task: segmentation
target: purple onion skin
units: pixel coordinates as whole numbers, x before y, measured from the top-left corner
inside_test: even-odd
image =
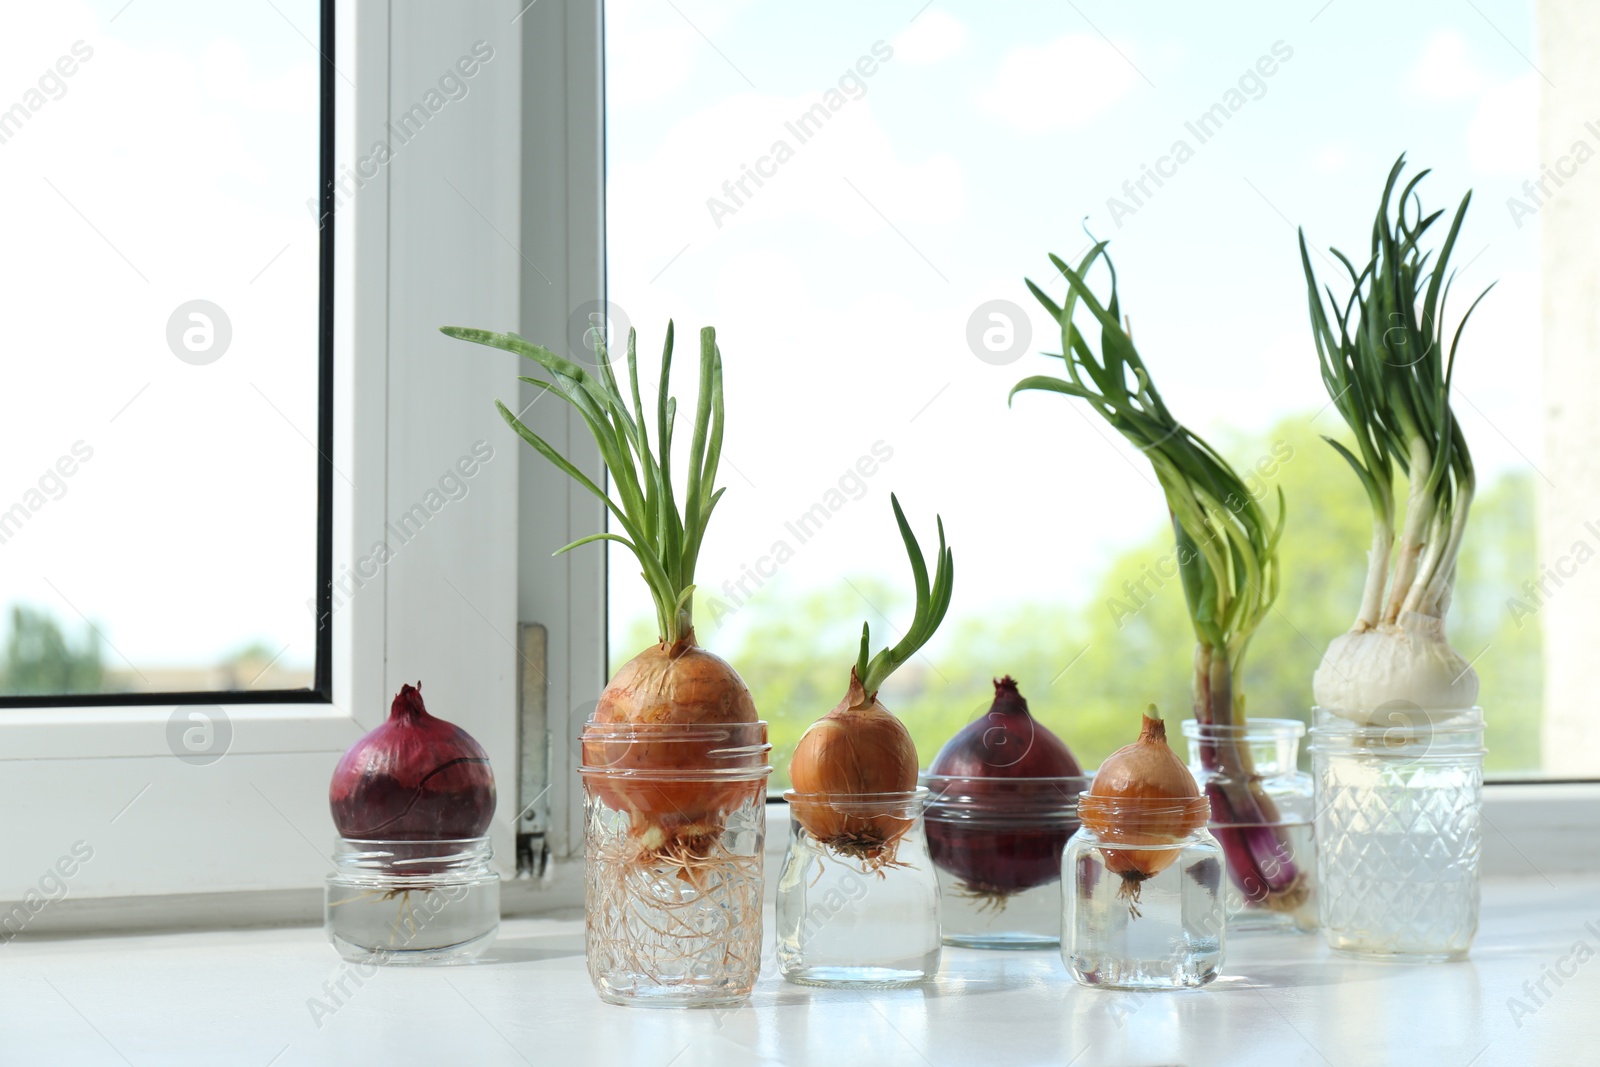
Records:
[[[388,719],[349,748],[335,769],[329,793],[332,816],[341,838],[361,840],[445,840],[480,837],[487,830],[496,807],[496,791],[487,753],[464,729],[427,713],[419,688],[405,684],[393,702]]]
[[[1074,777],[1083,775],[1081,766],[1066,744],[1052,732],[1034,720],[1013,679],[1007,676],[995,682],[995,699],[986,715],[963,728],[942,747],[930,767],[929,774],[977,778]]]
[[[1206,788],[1212,807],[1211,830],[1224,851],[1230,878],[1248,905],[1263,905],[1272,895],[1292,888],[1300,876],[1293,848],[1279,833],[1278,827],[1267,822],[1259,807],[1241,805],[1238,789],[1228,790],[1215,778]],[[1245,791],[1244,799],[1247,804],[1254,799]]]
[[[1036,796],[1027,791],[1034,788],[998,784],[1006,779],[1079,777],[1083,769],[1064,742],[1033,719],[1013,679],[1008,676],[995,682],[995,699],[988,714],[964,727],[941,748],[928,773],[972,779],[963,791],[980,803],[986,792],[981,779],[995,779],[993,817],[959,821],[928,819],[926,827],[931,857],[936,865],[958,877],[968,891],[1004,897],[1060,879],[1060,854],[1077,824],[1054,826],[1033,824],[1026,816],[1044,806],[1045,811],[1062,800],[1058,785],[1040,782]]]

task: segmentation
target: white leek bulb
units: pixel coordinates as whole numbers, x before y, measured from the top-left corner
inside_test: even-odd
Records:
[[[1429,720],[1436,721],[1476,705],[1479,687],[1478,677],[1468,662],[1448,644],[1440,618],[1416,612],[1401,612],[1397,624],[1384,623],[1367,630],[1348,632],[1332,641],[1312,680],[1317,705],[1362,725],[1385,725],[1390,711],[1397,703],[1415,707]]]

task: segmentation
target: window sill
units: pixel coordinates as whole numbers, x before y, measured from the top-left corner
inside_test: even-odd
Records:
[[[12,943],[0,975],[0,998],[12,1007],[6,1049],[19,1062],[207,1062],[345,1065],[403,1049],[414,1062],[666,1063],[840,1063],[859,1062],[869,1049],[882,1062],[953,1064],[989,1062],[1256,1064],[1399,1062],[1409,1058],[1488,1064],[1583,1062],[1588,1054],[1587,1008],[1600,996],[1600,969],[1581,966],[1535,1005],[1523,984],[1570,962],[1575,942],[1600,943],[1590,927],[1600,876],[1495,881],[1486,884],[1481,935],[1469,962],[1428,966],[1371,964],[1334,958],[1316,937],[1243,935],[1230,944],[1225,977],[1200,994],[1154,996],[1085,989],[1071,984],[1054,952],[1005,954],[947,949],[939,978],[924,988],[870,993],[800,989],[775,976],[769,929],[763,976],[749,1006],[721,1012],[623,1010],[603,1005],[592,991],[582,958],[582,919],[509,919],[487,961],[467,968],[381,970],[362,979],[336,958],[315,927]],[[1509,997],[1535,1010],[1513,1018]],[[175,1005],[190,1025],[174,1025]]]

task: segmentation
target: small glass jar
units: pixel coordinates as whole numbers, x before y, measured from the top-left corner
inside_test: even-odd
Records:
[[[585,818],[586,956],[590,976],[601,998],[609,1003],[654,1006],[714,1006],[735,1004],[747,998],[759,974],[762,943],[763,859],[769,745],[766,722],[725,724],[590,724],[582,733]]]
[[[493,942],[500,922],[500,878],[492,866],[493,849],[488,836],[468,839],[416,841],[338,839],[333,857],[335,872],[328,876],[325,887],[325,928],[329,939],[342,958],[353,962],[387,964],[447,964],[468,962],[480,956]]]
[[[945,945],[985,949],[1036,949],[1057,947],[1062,937],[1061,853],[1078,826],[1077,799],[1091,784],[1093,777],[1007,778],[924,775],[923,780],[931,795],[924,809],[930,855],[938,875],[941,898],[940,922]]]
[[[1325,939],[1334,952],[1367,958],[1439,962],[1466,957],[1478,926],[1484,722],[1480,707],[1454,712],[1429,712],[1398,702],[1393,708],[1379,711],[1371,725],[1359,724],[1321,708],[1314,709],[1312,756],[1317,793],[1316,829],[1321,860],[1321,921]]]
[[[1210,828],[1228,858],[1224,902],[1230,931],[1272,930],[1310,932],[1317,928],[1314,786],[1312,776],[1298,770],[1298,749],[1306,728],[1301,721],[1289,719],[1251,718],[1241,725],[1204,724],[1191,719],[1182,723],[1188,745],[1190,770],[1211,801]]]
[[[941,953],[938,886],[929,855],[922,814],[928,790],[844,797],[786,792],[791,812],[791,838],[777,890],[777,956],[781,973],[789,981],[807,985],[860,988],[889,988],[916,984],[936,974]],[[827,839],[818,836],[808,825],[821,829]]]
[[[1079,814],[1084,824],[1068,842],[1063,855],[1062,957],[1070,973],[1081,984],[1122,989],[1172,989],[1198,987],[1215,979],[1223,962],[1227,927],[1222,901],[1224,862],[1221,847],[1204,826],[1209,805],[1205,799],[1175,800],[1099,798],[1086,794],[1079,799]],[[1194,827],[1177,839],[1149,845],[1151,827]],[[1091,824],[1118,828],[1102,835],[1089,828]]]

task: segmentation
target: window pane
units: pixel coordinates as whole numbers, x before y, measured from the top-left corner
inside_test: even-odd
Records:
[[[1178,583],[1170,577],[1171,526],[1148,462],[1074,400],[1034,392],[1007,406],[1008,389],[1024,376],[1057,371],[1058,334],[1021,283],[1030,276],[1058,299],[1066,288],[1045,253],[1076,259],[1095,238],[1111,238],[1125,312],[1168,405],[1265,493],[1281,486],[1288,499],[1281,598],[1252,645],[1242,681],[1251,715],[1309,718],[1312,674],[1328,641],[1348,628],[1359,603],[1371,517],[1357,480],[1319,436],[1346,434],[1319,377],[1294,229],[1362,260],[1383,180],[1398,151],[1434,173],[1420,187],[1428,209],[1452,209],[1468,187],[1475,195],[1457,250],[1452,320],[1493,280],[1460,348],[1455,402],[1480,478],[1448,627],[1452,642],[1480,673],[1493,773],[1526,774],[1541,769],[1541,622],[1507,607],[1525,580],[1538,577],[1534,499],[1543,491],[1537,228],[1505,206],[1539,170],[1532,10],[1504,1],[1470,9],[1388,6],[1377,34],[1369,6],[1332,4],[1308,24],[1267,3],[1145,12],[1108,3],[908,6],[895,18],[879,7],[608,3],[608,258],[611,294],[653,351],[670,315],[681,332],[714,323],[724,351],[729,412],[722,480],[730,487],[700,560],[697,625],[702,641],[737,665],[773,726],[778,779],[801,731],[842,697],[863,618],[882,642],[908,623],[911,581],[887,500],[893,489],[926,539],[941,512],[958,561],[955,600],[940,636],[886,685],[882,699],[910,725],[925,765],[950,734],[988,708],[991,677],[1014,674],[1037,714],[1092,766],[1135,734],[1137,711],[1151,699],[1186,717],[1193,641]],[[613,649],[624,659],[654,635],[635,564],[617,556],[612,596]]]
[[[312,0],[282,0],[260,5],[109,0],[18,6],[0,38],[0,67],[12,73],[0,107],[0,194],[9,206],[0,278],[10,306],[5,448],[0,454],[0,602],[5,604],[4,694],[299,688],[310,684],[315,654],[318,318],[318,5]]]

